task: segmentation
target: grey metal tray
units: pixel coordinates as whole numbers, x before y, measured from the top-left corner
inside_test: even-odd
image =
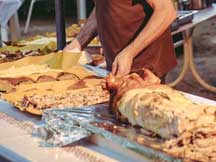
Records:
[[[192,22],[193,18],[194,18],[194,14],[195,14],[199,11],[193,10],[191,11],[179,11],[177,12],[177,16],[176,20],[172,23],[171,28],[172,31],[175,31],[176,30],[182,25]]]
[[[149,147],[148,140],[144,140],[147,141],[141,143],[137,142],[137,137],[142,136],[135,129],[127,124],[123,124],[117,121],[112,114],[110,114],[107,104],[101,104],[99,105],[91,106],[79,108],[52,109],[44,112],[43,119],[45,123],[44,129],[40,128],[40,129],[36,128],[42,132],[46,132],[43,135],[46,142],[54,146],[64,146],[71,143],[76,141],[90,136],[93,134],[99,135],[110,141],[111,141],[127,149],[134,151],[139,154],[154,160],[158,160],[170,162],[178,162],[182,159],[175,158],[159,150]],[[157,140],[152,142],[160,142],[160,139],[155,139]]]

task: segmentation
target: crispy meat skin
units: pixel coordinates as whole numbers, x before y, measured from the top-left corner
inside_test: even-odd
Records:
[[[156,134],[162,137],[163,143],[158,144],[158,143],[149,144],[149,146],[162,150],[173,156],[185,159],[182,161],[189,161],[216,162],[216,107],[212,106],[197,104],[194,103],[185,97],[179,92],[167,86],[159,84],[158,78],[149,71],[144,70],[144,78],[134,74],[121,78],[117,78],[111,75],[106,78],[106,85],[113,96],[111,102],[112,109],[120,120],[124,120],[127,119],[131,124],[135,126],[137,125],[145,130]],[[156,136],[151,138],[157,138]]]
[[[110,92],[110,102],[112,110],[116,115],[120,115],[118,113],[118,110],[117,103],[126,92],[132,89],[143,88],[144,88],[150,85],[156,85],[160,84],[160,79],[156,76],[149,70],[147,69],[143,69],[142,75],[141,78],[138,74],[134,73],[130,75],[128,75],[124,77],[118,78],[110,74],[106,78],[106,87]]]

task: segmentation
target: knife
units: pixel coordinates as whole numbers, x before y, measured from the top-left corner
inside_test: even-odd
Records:
[[[99,76],[102,77],[106,77],[110,72],[106,70],[96,67],[89,65],[85,64],[87,65],[83,65],[85,68],[95,73]]]

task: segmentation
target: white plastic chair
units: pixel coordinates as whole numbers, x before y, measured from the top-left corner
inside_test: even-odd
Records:
[[[78,15],[78,19],[86,19],[86,0],[77,0],[77,5],[78,11],[77,9]],[[25,33],[29,32],[28,31],[28,30],[30,23],[33,9],[35,2],[41,1],[43,0],[31,0],[30,6],[28,12],[28,14],[25,27],[24,32]]]
[[[30,23],[33,9],[35,2],[41,1],[43,0],[31,0],[30,7],[29,6],[28,14],[25,26],[24,32],[25,34],[29,31],[28,30]]]

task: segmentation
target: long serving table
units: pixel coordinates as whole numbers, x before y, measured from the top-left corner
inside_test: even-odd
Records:
[[[117,161],[132,162],[153,162],[154,160],[147,157],[131,150],[126,149],[117,144],[98,135],[94,135],[89,138],[80,141],[75,143],[75,144],[60,148],[55,148],[43,146],[40,139],[32,136],[32,129],[36,126],[41,123],[40,117],[31,115],[20,111],[8,103],[2,100],[0,100],[0,161],[3,159],[4,162],[10,161],[19,162],[27,162],[31,161],[40,162],[66,162],[70,161],[79,162],[113,162]],[[216,105],[216,101],[214,101],[188,94],[184,94],[188,97],[195,102]]]
[[[79,162],[111,162],[120,161],[129,162],[154,161],[145,156],[130,150],[127,150],[109,140],[107,140],[102,137],[95,135],[88,139],[83,140],[72,145],[67,146],[62,148],[58,148],[44,147],[41,143],[41,139],[35,138],[31,135],[32,128],[41,122],[39,117],[35,116],[25,113],[21,112],[8,103],[1,100],[0,101],[0,161],[7,161],[26,162],[30,161],[51,162],[66,162],[70,161]],[[193,23],[181,28],[173,34],[180,32],[185,32],[185,38],[187,41],[185,45],[186,50],[190,54],[190,58],[186,59],[187,67],[189,66],[189,60],[192,56],[192,41],[191,39],[192,33],[189,29],[193,28],[198,24],[197,15],[196,16]],[[185,94],[190,98],[196,102],[198,102],[216,105],[216,102],[206,99],[191,95]],[[216,13],[212,12],[211,17],[208,12],[208,18],[213,17]],[[62,28],[61,26],[58,26],[58,30],[61,32]],[[58,38],[59,39],[65,39],[61,36],[62,32]],[[207,19],[207,18],[199,20],[199,23]],[[58,47],[61,48],[64,46],[60,43]],[[215,10],[215,4],[212,9]],[[193,25],[192,25],[195,21],[197,23]],[[57,16],[60,19],[61,15]],[[55,0],[60,2],[62,0]],[[60,22],[61,20],[57,20]]]
[[[184,78],[187,71],[190,69],[195,79],[205,88],[210,91],[215,92],[216,92],[216,87],[213,86],[208,84],[207,82],[203,80],[199,74],[198,70],[196,68],[194,63],[193,46],[193,40],[192,38],[193,32],[196,26],[205,21],[216,16],[216,5],[215,3],[212,5],[213,6],[206,9],[201,10],[196,13],[192,22],[182,26],[177,30],[172,33],[174,35],[180,33],[184,34],[183,35],[183,42],[179,42],[182,43],[184,46],[184,63],[181,72],[178,77],[174,82],[170,83],[170,86],[174,86],[181,82]]]
[[[31,161],[38,162],[67,162],[71,161],[76,162],[114,162],[118,161],[131,162],[139,162],[144,161],[148,162],[152,160],[139,154],[129,150],[127,150],[101,137],[97,136],[93,136],[89,138],[76,143],[65,147],[59,148],[46,147],[41,145],[41,139],[32,136],[32,131],[33,127],[41,123],[40,117],[31,115],[20,111],[8,103],[2,100],[0,100],[0,159],[4,159],[4,162],[10,161],[15,162],[27,162]]]

